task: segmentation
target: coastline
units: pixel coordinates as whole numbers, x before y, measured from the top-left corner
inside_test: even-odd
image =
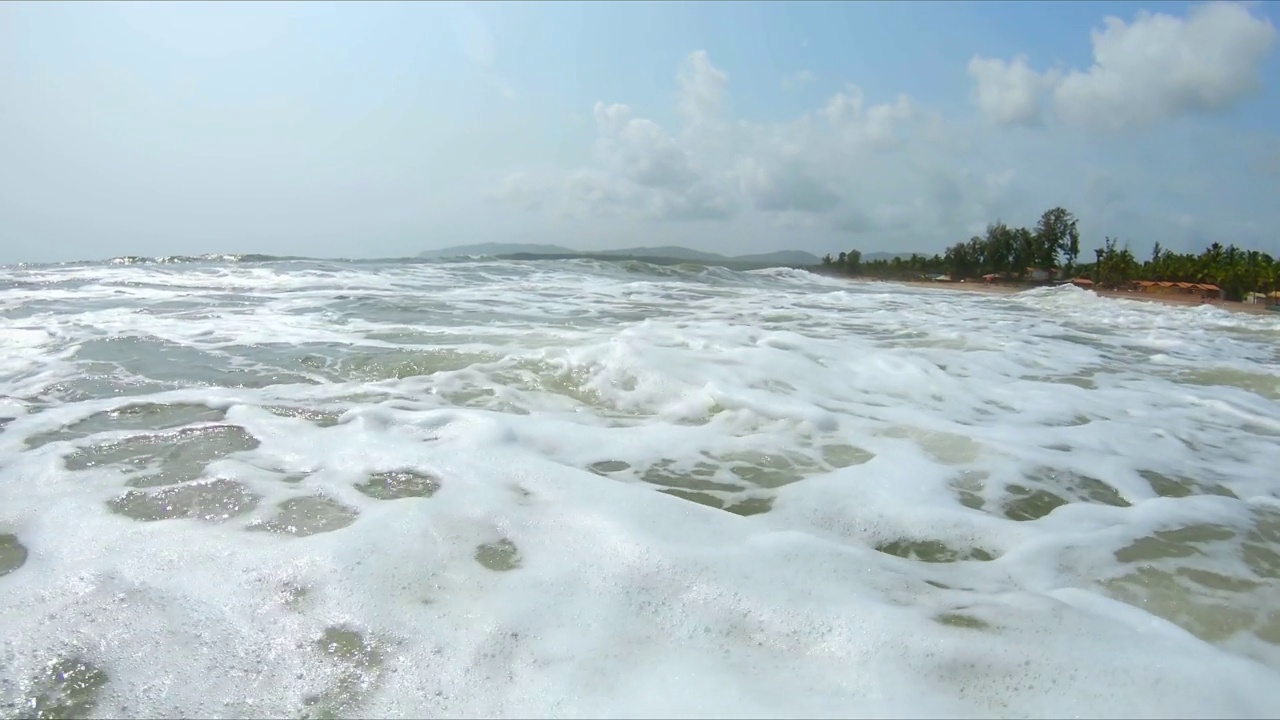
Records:
[[[1268,310],[1267,306],[1233,301],[1215,300],[1203,302],[1198,298],[1186,298],[1156,295],[1124,290],[1087,290],[1099,296],[1143,302],[1156,302],[1170,305],[1191,307],[1207,304],[1227,311],[1280,317],[1280,312]],[[1030,288],[1005,285],[991,285],[977,282],[971,283],[951,283],[912,281],[883,281],[859,278],[848,278],[855,282],[888,282],[913,287],[966,292],[976,292],[994,294],[1014,294]]]

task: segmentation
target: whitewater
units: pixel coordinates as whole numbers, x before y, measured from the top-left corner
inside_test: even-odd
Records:
[[[1103,298],[1071,287],[992,295],[828,278],[796,270],[753,271],[592,261],[330,261],[227,256],[0,267],[0,717],[1278,717],[1280,706],[1280,318]]]

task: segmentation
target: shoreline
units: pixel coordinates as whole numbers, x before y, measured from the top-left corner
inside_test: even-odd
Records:
[[[1127,290],[1102,290],[1090,289],[1086,290],[1102,297],[1145,302],[1156,302],[1174,306],[1193,307],[1201,305],[1209,305],[1232,312],[1280,317],[1280,312],[1272,311],[1265,305],[1223,300],[1214,300],[1203,302],[1198,298],[1186,298],[1146,294]],[[888,282],[911,287],[967,292],[974,292],[1005,295],[1018,293],[1032,288],[1006,285],[992,285],[976,282],[972,283],[907,281],[887,281],[859,278],[847,278],[852,281],[872,283],[877,282]]]

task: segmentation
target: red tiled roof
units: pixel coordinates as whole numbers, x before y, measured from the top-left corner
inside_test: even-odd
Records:
[[[1204,283],[1140,280],[1137,280],[1132,283],[1139,287],[1150,287],[1154,286],[1166,288],[1174,288],[1211,291],[1220,291],[1221,289],[1216,285]]]

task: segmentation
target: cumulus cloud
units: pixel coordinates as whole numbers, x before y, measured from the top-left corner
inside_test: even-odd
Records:
[[[1168,172],[1148,170],[1169,142],[1150,133],[1130,141],[1130,155],[1095,158],[1086,135],[1058,132],[1054,124],[1041,122],[1047,98],[1060,120],[1103,131],[1148,125],[1161,118],[1224,107],[1252,88],[1261,56],[1271,45],[1275,29],[1240,5],[1212,5],[1194,9],[1186,19],[1141,13],[1130,25],[1112,18],[1094,38],[1096,64],[1086,72],[1038,72],[1021,56],[1008,61],[975,55],[967,67],[975,85],[973,99],[988,123],[943,118],[908,95],[870,98],[858,84],[847,83],[809,111],[783,122],[756,122],[732,117],[729,76],[704,51],[692,52],[674,73],[676,124],[667,127],[621,103],[596,102],[593,113],[596,135],[592,160],[586,167],[518,173],[507,178],[498,194],[512,204],[534,213],[602,223],[625,221],[667,222],[671,227],[692,221],[718,221],[735,238],[757,238],[759,250],[778,245],[778,234],[814,238],[809,246],[933,251],[978,233],[994,219],[1029,225],[1048,207],[1064,204],[1082,217],[1083,227],[1119,234],[1148,231],[1158,237],[1181,232],[1164,220],[1187,204],[1175,180],[1190,173],[1171,160]],[[1205,213],[1203,222],[1216,222],[1244,202],[1224,190],[1205,204],[1226,200],[1221,209]],[[1039,126],[1039,132],[1008,134],[1001,126]]]
[[[1029,67],[1026,56],[1019,56],[1008,62],[1000,59],[974,56],[968,66],[968,73],[974,81],[973,100],[980,110],[989,120],[1002,125],[1035,125],[1041,120],[1041,99],[1044,91],[1051,87],[1057,76],[1053,73],[1039,73]]]
[[[713,66],[706,51],[696,51],[690,54],[685,64],[680,70],[677,76],[680,88],[678,107],[680,111],[689,122],[695,124],[717,120],[720,114],[729,76],[723,71]]]
[[[733,199],[719,192],[708,179],[707,170],[673,137],[652,120],[635,117],[625,104],[597,102],[593,110],[598,135],[595,148],[593,166],[559,174],[553,171],[512,173],[504,179],[496,194],[508,203],[524,209],[547,209],[557,217],[575,219],[598,217],[615,217],[633,220],[706,220],[727,218],[733,211]]]
[[[649,118],[636,117],[626,104],[597,102],[593,109],[597,135],[592,166],[564,174],[520,172],[508,177],[497,195],[518,206],[548,208],[554,216],[576,219],[606,217],[656,221],[684,221],[724,219],[734,215],[742,198],[726,192],[725,171],[717,169],[717,158],[692,152],[692,148],[710,146],[697,135],[720,122],[729,76],[712,64],[706,52],[692,52],[677,73],[678,92],[677,107],[686,124],[685,132],[676,137]]]
[[[864,98],[862,90],[857,85],[848,85],[844,91],[836,93],[826,104],[824,114],[836,131],[846,142],[858,147],[882,148],[893,145],[897,139],[897,129],[915,118],[915,108],[909,96],[899,95],[893,102],[864,108]]]
[[[919,111],[911,97],[903,95],[874,102],[856,84],[845,85],[812,111],[784,123],[752,123],[727,117],[728,77],[704,51],[691,53],[676,73],[676,108],[683,125],[671,131],[620,103],[597,102],[593,110],[596,138],[591,165],[571,170],[512,173],[496,194],[516,207],[565,219],[607,219],[637,221],[674,221],[745,220],[753,225],[836,235],[869,235],[915,242],[984,221],[1003,186],[976,180],[949,162],[954,158],[954,136],[939,129],[939,117]]]
[[[1010,61],[974,56],[967,69],[974,82],[973,99],[986,118],[1005,125],[1031,125],[1040,120],[1042,96],[1050,94],[1055,115],[1068,125],[1092,131],[1111,132],[1148,128],[1162,120],[1186,115],[1219,111],[1244,98],[1258,87],[1260,66],[1276,42],[1276,29],[1268,19],[1256,16],[1245,4],[1218,2],[1193,7],[1186,18],[1139,10],[1131,23],[1113,16],[1105,17],[1102,28],[1091,32],[1093,65],[1086,70],[1036,72],[1022,55]]]
[[[1054,88],[1053,99],[1056,112],[1065,122],[1106,131],[1148,126],[1161,119],[1178,115],[1222,110],[1258,88],[1260,65],[1275,43],[1276,29],[1267,19],[1254,16],[1246,6],[1227,2],[1194,7],[1186,19],[1140,11],[1130,25],[1115,17],[1106,17],[1104,29],[1092,33],[1094,64],[1087,72],[1070,72]]]
[[[554,215],[573,218],[614,217],[641,220],[723,220],[749,212],[767,215],[774,226],[814,226],[807,216],[824,217],[823,227],[849,227],[851,217],[860,218],[855,225],[873,223],[877,213],[847,210],[853,196],[875,195],[878,175],[894,165],[889,155],[909,137],[917,114],[912,100],[904,95],[882,103],[867,103],[861,88],[851,84],[831,96],[819,110],[783,124],[761,124],[727,120],[728,74],[714,65],[706,52],[692,52],[676,73],[676,107],[684,125],[672,133],[650,118],[637,117],[626,104],[597,102],[593,111],[597,134],[592,166],[564,173],[519,174],[508,177],[498,195],[523,208],[550,208]],[[880,213],[892,222],[899,216]]]
[[[697,181],[699,177],[688,154],[663,130],[651,120],[631,117],[631,109],[623,104],[606,105],[598,101],[594,108],[594,115],[601,135],[598,141],[597,154],[601,162],[619,176],[645,188],[684,190]]]

